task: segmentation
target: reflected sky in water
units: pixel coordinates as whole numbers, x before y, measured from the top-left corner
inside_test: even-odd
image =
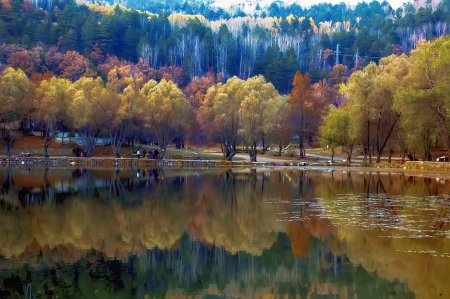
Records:
[[[397,173],[304,170],[282,171],[257,170],[164,169],[117,170],[111,169],[69,169],[12,168],[0,170],[0,298],[182,298],[193,296],[199,298],[261,297],[333,298],[450,298],[450,292],[446,278],[450,268],[450,243],[448,238],[450,203],[448,181],[433,177],[415,177]]]

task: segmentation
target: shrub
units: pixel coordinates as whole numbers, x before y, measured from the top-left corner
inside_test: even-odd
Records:
[[[286,156],[292,158],[294,158],[296,156],[296,152],[294,150],[290,150],[286,152]]]

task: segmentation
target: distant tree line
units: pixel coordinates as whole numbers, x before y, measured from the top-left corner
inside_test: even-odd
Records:
[[[78,5],[73,1],[45,1],[14,0],[2,2],[0,10],[0,41],[8,45],[17,45],[28,51],[39,44],[45,51],[53,47],[59,52],[75,51],[87,58],[96,44],[103,54],[133,63],[143,60],[156,70],[162,67],[182,67],[182,84],[187,84],[195,77],[202,76],[208,72],[222,73],[224,81],[233,76],[245,79],[262,74],[280,93],[288,93],[296,70],[310,73],[313,83],[325,79],[337,62],[344,64],[349,72],[360,69],[370,62],[392,54],[409,53],[421,38],[429,40],[449,33],[449,1],[442,1],[435,10],[428,7],[416,10],[410,3],[394,11],[387,3],[372,2],[359,4],[353,9],[344,5],[319,4],[305,10],[295,3],[288,9],[271,4],[267,17],[241,16],[217,20],[210,16],[160,13],[156,14],[115,6],[102,6],[98,4]],[[4,65],[12,52],[2,51],[0,60]],[[96,63],[91,60],[90,70],[97,72]],[[37,69],[36,72],[55,71],[51,67],[47,69]],[[43,54],[35,59],[46,60]],[[184,11],[202,13],[202,9],[189,11]],[[336,53],[338,43],[340,47]]]

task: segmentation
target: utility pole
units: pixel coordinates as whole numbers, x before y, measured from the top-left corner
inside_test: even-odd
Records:
[[[339,59],[340,51],[339,47],[340,49],[340,45],[338,44],[337,43],[336,54],[336,65],[340,64],[339,63]]]

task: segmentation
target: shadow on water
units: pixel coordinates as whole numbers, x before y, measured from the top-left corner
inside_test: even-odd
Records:
[[[450,246],[438,235],[448,229],[448,185],[436,179],[408,177],[377,172],[309,171],[223,170],[203,173],[199,170],[147,169],[124,170],[84,169],[44,169],[10,168],[0,170],[0,240],[0,298],[144,298],[185,296],[260,297],[269,294],[281,297],[286,295],[303,298],[318,296],[356,298],[423,298],[422,285],[430,284],[426,278],[422,284],[414,278],[424,272],[419,258],[398,249],[416,250],[423,245],[450,254]],[[427,231],[428,239],[408,239],[408,244],[394,238],[403,224],[404,228],[419,228]],[[407,274],[390,268],[392,255],[399,262],[408,261],[417,268],[409,266]],[[447,294],[445,285],[438,284],[432,294]],[[433,261],[426,270],[432,275],[437,271]]]

